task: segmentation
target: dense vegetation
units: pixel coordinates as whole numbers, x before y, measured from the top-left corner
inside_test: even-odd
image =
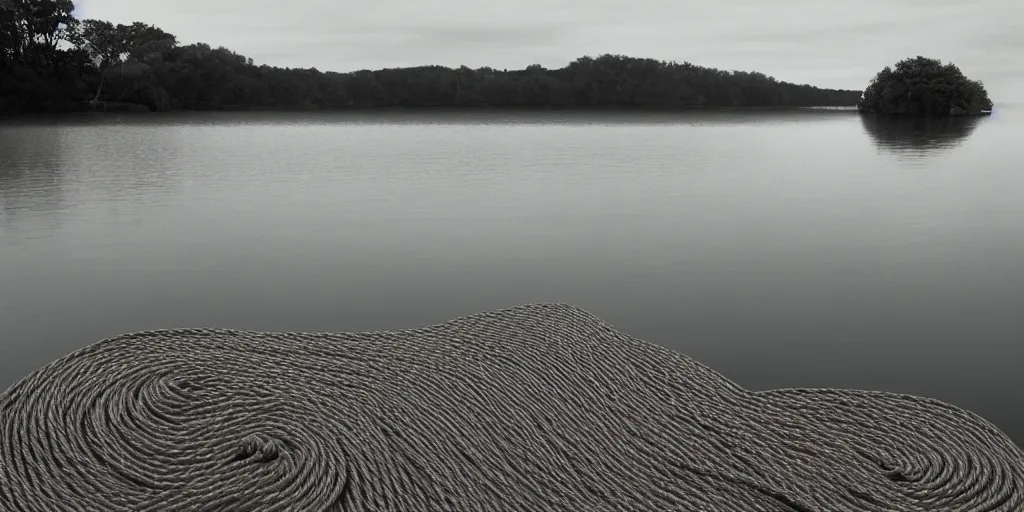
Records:
[[[894,69],[887,67],[877,74],[865,91],[857,107],[863,112],[893,115],[910,115],[936,117],[979,114],[992,109],[993,105],[982,83],[968,79],[954,63],[943,64],[940,60],[920,56],[899,61]]]
[[[703,107],[726,106],[774,107],[797,106],[854,106],[860,98],[860,91],[831,90],[782,82],[758,72],[732,72],[692,65],[612,55],[579,58],[563,69],[546,69],[537,64],[522,70],[473,69],[432,66],[346,73],[322,72],[316,69],[287,69],[254,64],[252,60],[229,50],[202,44],[179,45],[174,35],[147,24],[116,25],[103,21],[74,19],[72,0],[0,0],[0,111],[16,112],[78,109],[110,103],[143,105],[152,110],[201,109],[320,109],[381,106]]]

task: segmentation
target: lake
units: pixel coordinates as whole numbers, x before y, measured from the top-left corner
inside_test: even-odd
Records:
[[[936,397],[979,413],[1024,444],[1024,416],[1017,393],[1024,385],[1020,364],[1024,326],[1024,108],[1005,107],[990,117],[970,120],[884,122],[841,111],[745,111],[634,113],[387,111],[332,114],[202,113],[52,117],[0,120],[0,390],[53,359],[100,339],[129,331],[182,326],[289,331],[347,331],[416,327],[486,310],[545,300],[580,305],[627,333],[693,356],[747,388],[824,387],[876,389]]]

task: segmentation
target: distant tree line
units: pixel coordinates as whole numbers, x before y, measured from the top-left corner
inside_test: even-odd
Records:
[[[344,73],[256,65],[250,58],[202,43],[180,45],[174,35],[144,23],[125,25],[74,17],[72,0],[0,0],[0,111],[17,112],[82,109],[110,103],[141,105],[156,111],[188,109],[334,109],[387,106],[686,107],[752,107],[855,106],[862,95],[860,91],[823,89],[779,81],[760,72],[725,71],[693,65],[614,55],[579,58],[560,70],[533,65],[523,70],[429,66]]]

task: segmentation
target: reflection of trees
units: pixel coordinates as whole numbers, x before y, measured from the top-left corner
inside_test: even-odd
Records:
[[[60,127],[42,125],[0,126],[0,221],[8,230],[19,230],[25,222],[32,222],[31,230],[50,232],[60,227],[60,216],[64,208],[64,178],[60,164],[61,152]]]
[[[0,124],[0,222],[7,231],[29,237],[50,235],[60,228],[66,215],[84,205],[92,212],[102,211],[115,216],[122,206],[157,201],[160,197],[180,192],[178,171],[182,149],[189,146],[181,138],[191,129],[183,124],[113,117],[92,118]]]
[[[177,172],[181,165],[180,156],[190,145],[181,138],[190,130],[189,126],[171,119],[102,115],[83,124],[62,123],[66,134],[61,143],[61,167],[74,170],[75,181],[82,185],[76,189],[76,201],[89,203],[96,208],[106,208],[113,215],[120,206],[152,202],[163,196],[180,192]]]
[[[935,118],[892,116],[879,116],[867,114],[860,116],[865,132],[871,137],[877,148],[900,155],[906,154],[920,156],[943,152],[958,146],[970,136],[981,120],[978,116],[971,116]]]

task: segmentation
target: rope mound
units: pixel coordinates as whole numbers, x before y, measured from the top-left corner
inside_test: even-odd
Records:
[[[0,511],[138,511],[219,510],[258,511],[674,511],[737,512],[950,511],[1024,511],[1024,453],[1000,431],[977,416],[935,400],[879,392],[791,389],[751,393],[681,354],[623,335],[588,313],[569,305],[537,304],[476,315],[421,329],[362,333],[272,333],[225,330],[169,330],[133,333],[101,341],[44,367],[0,395]]]

